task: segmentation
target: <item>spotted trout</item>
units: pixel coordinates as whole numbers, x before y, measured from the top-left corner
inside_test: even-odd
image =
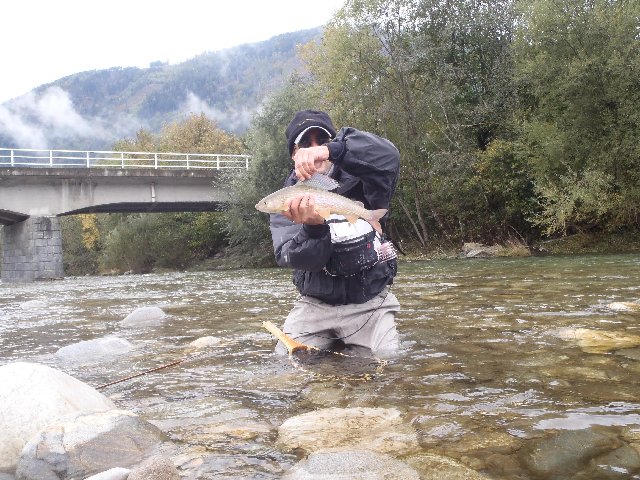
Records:
[[[285,211],[285,205],[288,200],[307,193],[313,195],[315,202],[315,211],[321,216],[327,220],[331,214],[343,215],[352,225],[360,218],[368,222],[377,232],[382,233],[379,220],[386,214],[387,209],[368,210],[361,203],[329,191],[338,187],[339,183],[325,175],[316,173],[310,179],[296,183],[295,185],[283,188],[261,199],[255,206],[257,210],[266,213],[281,213]]]

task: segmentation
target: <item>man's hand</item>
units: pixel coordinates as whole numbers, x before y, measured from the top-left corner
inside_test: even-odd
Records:
[[[316,225],[324,223],[324,218],[315,212],[315,199],[313,195],[309,194],[303,194],[293,198],[285,203],[285,210],[283,213],[287,218],[295,223],[301,224]]]
[[[301,181],[308,179],[317,171],[322,170],[322,167],[329,158],[329,150],[327,146],[321,145],[323,146],[314,146],[307,148],[298,148],[294,154],[293,159],[295,166],[295,171],[297,178]]]

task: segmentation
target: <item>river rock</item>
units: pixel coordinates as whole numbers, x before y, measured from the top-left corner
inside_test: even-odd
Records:
[[[585,479],[620,480],[630,478],[629,473],[637,473],[640,469],[640,453],[628,445],[624,446],[600,456],[592,461],[583,476]]]
[[[593,427],[588,429],[563,431],[544,438],[532,440],[519,451],[519,457],[522,465],[535,475],[542,478],[564,478],[569,475],[584,470],[592,459],[622,447],[624,443],[612,432],[606,429]]]
[[[130,469],[120,467],[116,467],[92,476],[86,478],[85,480],[127,480],[128,477],[131,471]]]
[[[421,479],[416,471],[407,464],[388,455],[364,450],[341,450],[337,451],[328,451],[313,453],[307,458],[297,464],[285,473],[281,478],[289,480],[318,480],[336,478],[343,480],[368,480],[372,479],[399,480],[417,480]],[[437,477],[441,479],[446,477]]]
[[[39,300],[30,300],[20,304],[21,309],[26,310],[35,310],[44,309],[47,305],[45,301]]]
[[[489,258],[497,256],[501,249],[498,245],[490,246],[486,246],[482,244],[478,243],[464,243],[462,249],[462,256],[465,258]]]
[[[488,477],[480,474],[476,471],[457,461],[448,457],[434,454],[421,454],[407,459],[407,463],[418,471],[422,480],[487,480]]]
[[[117,408],[113,402],[93,388],[64,373],[44,365],[22,362],[18,362],[0,366],[0,419],[0,471],[9,471],[15,468],[21,451],[30,438],[45,426],[71,414],[105,411]]]
[[[400,412],[396,409],[374,408],[327,408],[299,415],[286,420],[278,429],[278,444],[287,449],[301,449],[307,452],[336,448],[362,449],[397,455],[401,455],[415,451],[418,447],[417,435],[413,428],[402,420]]]
[[[614,302],[607,305],[607,309],[608,308],[613,311],[628,312],[640,312],[640,303],[632,302]]]
[[[135,310],[125,317],[119,324],[124,327],[129,327],[133,328],[140,327],[156,326],[160,325],[167,315],[160,307],[140,307]]]
[[[617,332],[611,332],[580,328],[575,329],[563,329],[559,331],[559,336],[564,339],[574,341],[578,344],[583,351],[587,353],[607,353],[611,351],[632,348],[640,346],[640,335]]]
[[[161,456],[153,456],[146,460],[140,465],[133,469],[127,479],[128,480],[180,480],[179,472],[171,461]]]
[[[206,337],[201,337],[189,343],[188,348],[194,350],[198,350],[211,347],[220,344],[221,340],[220,338],[211,336],[204,336]]]
[[[164,438],[160,430],[131,412],[120,410],[111,410],[92,414],[81,414],[47,426],[35,435],[25,446],[20,456],[16,471],[17,480],[43,480],[63,478],[83,478],[116,467],[128,467],[142,461],[147,453]]]
[[[134,348],[132,344],[126,340],[113,336],[106,337],[83,341],[60,348],[55,354],[58,357],[68,361],[81,362],[100,361],[105,359],[105,358],[128,352]]]

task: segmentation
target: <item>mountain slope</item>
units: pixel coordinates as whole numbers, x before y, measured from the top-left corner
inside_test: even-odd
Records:
[[[296,52],[296,46],[321,38],[321,27],[280,35],[263,42],[242,45],[221,51],[204,53],[182,63],[171,65],[155,62],[148,68],[114,68],[77,73],[39,87],[28,94],[0,105],[0,147],[60,149],[108,149],[118,139],[133,136],[141,127],[156,132],[163,123],[179,119],[192,112],[202,112],[215,119],[222,128],[240,134],[245,131],[253,114],[267,95],[279,87],[300,65]]]

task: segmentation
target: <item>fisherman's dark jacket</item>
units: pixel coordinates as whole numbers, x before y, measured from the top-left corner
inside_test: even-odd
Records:
[[[302,295],[310,296],[333,305],[365,302],[376,296],[388,285],[392,283],[397,270],[396,259],[378,263],[371,268],[350,276],[332,276],[324,270],[333,250],[329,225],[302,225],[293,223],[282,214],[271,214],[270,224],[276,260],[279,266],[294,268],[293,282]],[[362,202],[367,209],[389,209],[392,197],[395,191],[399,172],[399,152],[391,142],[376,135],[351,128],[342,128],[328,145],[330,158],[335,167],[331,175],[340,185],[335,192],[353,200]],[[284,182],[285,188],[298,182],[294,171]],[[386,222],[387,214],[381,221],[383,228]]]

